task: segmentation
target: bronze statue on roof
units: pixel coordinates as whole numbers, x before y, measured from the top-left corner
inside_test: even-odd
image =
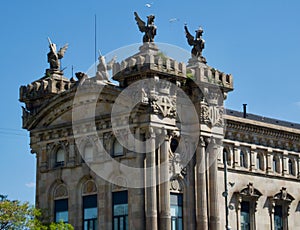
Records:
[[[155,17],[156,16],[152,15],[147,16],[147,24],[141,19],[137,13],[138,12],[134,12],[135,18],[136,21],[140,31],[144,33],[145,33],[143,37],[143,42],[154,42],[154,38],[156,34],[156,29],[158,28],[154,25],[154,21]]]
[[[186,24],[184,27],[187,40],[189,45],[192,46],[193,46],[191,53],[192,54],[192,58],[195,58],[204,63],[206,63],[206,59],[202,56],[202,50],[203,50],[205,46],[205,42],[202,38],[203,29],[200,26],[199,29],[195,31],[196,33],[195,37],[191,35],[188,29]]]
[[[48,38],[50,51],[47,55],[48,59],[48,63],[50,64],[50,70],[60,70],[60,59],[62,59],[63,58],[66,51],[68,47],[68,44],[66,44],[57,52],[56,44],[52,43],[50,39],[51,38]]]

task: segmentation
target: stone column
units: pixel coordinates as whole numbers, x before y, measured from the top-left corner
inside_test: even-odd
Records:
[[[269,148],[267,151],[267,162],[266,166],[267,164],[266,168],[267,174],[272,173],[273,171],[273,160],[272,153],[272,149]]]
[[[250,156],[250,165],[249,163],[250,167],[250,171],[255,171],[256,168],[257,170],[256,160],[257,156],[256,151],[256,147],[252,146],[251,145]]]
[[[146,179],[146,205],[147,203],[146,210],[146,230],[157,230],[157,202],[156,181],[156,165],[155,158],[156,160],[155,141],[155,134],[153,128],[150,128],[148,133],[150,138],[148,141],[149,141],[147,148],[149,152],[146,153],[146,164],[147,168]]]
[[[144,173],[142,172],[139,176],[138,174],[138,179],[140,183],[137,183],[142,186],[138,188],[134,188],[130,189],[133,195],[133,197],[131,198],[133,202],[130,204],[131,208],[131,213],[132,218],[129,219],[129,229],[143,229],[145,225],[145,202],[144,185],[145,187],[144,180]],[[135,132],[135,148],[136,160],[132,162],[136,165],[131,165],[131,167],[137,167],[141,169],[144,169],[145,165],[144,164],[144,156],[145,150],[140,142],[142,139],[141,135],[140,130],[138,127]]]
[[[289,174],[288,167],[288,158],[289,160],[288,156],[288,152],[286,151],[284,151],[282,157],[283,155],[282,159],[283,163],[282,161],[283,165],[282,163],[283,166],[282,171],[282,175],[284,176]]]
[[[160,203],[161,208],[159,218],[160,216],[160,229],[163,230],[171,230],[171,224],[170,203],[170,190],[169,169],[169,158],[168,154],[169,138],[165,132],[165,138],[161,146],[160,151],[160,174],[161,182],[164,181],[164,182],[160,184],[160,193],[161,205]]]
[[[207,204],[206,183],[206,167],[205,160],[206,162],[205,143],[203,137],[200,137],[200,139],[198,147],[196,151],[196,165],[197,187],[196,193],[197,197],[197,230],[206,230],[208,229],[208,225]]]
[[[219,203],[218,205],[218,179],[217,174],[218,170],[217,163],[218,150],[219,146],[217,144],[215,139],[212,139],[212,145],[210,149],[209,156],[209,185],[210,203],[210,207],[209,212],[210,210],[209,221],[209,228],[215,230],[219,230],[220,228]]]
[[[195,214],[196,206],[196,196],[195,191],[196,193],[195,186],[195,157],[193,157],[189,162],[186,167],[186,173],[187,171],[186,180],[186,187],[185,185],[186,193],[183,189],[184,196],[183,203],[184,212],[183,214],[184,222],[184,229],[196,229],[196,212]]]
[[[236,168],[240,166],[240,159],[239,150],[238,147],[240,146],[235,143],[233,150],[234,150],[233,155],[233,168]]]

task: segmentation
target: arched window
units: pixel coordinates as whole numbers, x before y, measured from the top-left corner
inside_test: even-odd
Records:
[[[68,212],[69,214],[68,205],[68,191],[66,185],[62,184],[59,184],[54,191],[54,221],[57,222],[61,222],[68,223],[68,216],[69,218]]]
[[[93,145],[90,143],[88,143],[84,148],[84,157],[83,155],[84,161],[88,163],[88,162],[92,162],[93,160]]]
[[[115,139],[113,145],[113,156],[122,156],[123,154],[123,147],[119,142],[117,139]]]
[[[246,156],[246,155],[241,149],[240,154],[240,166],[246,168],[247,167]]]
[[[172,138],[170,143],[170,147],[172,152],[175,153],[176,150],[179,144],[178,140],[176,138]]]
[[[55,160],[55,165],[56,167],[61,166],[63,166],[65,161],[65,150],[64,152],[63,148],[59,148],[56,153]]]
[[[260,170],[264,170],[264,166],[263,155],[261,153],[257,153],[256,160],[256,169]]]
[[[280,166],[279,157],[275,155],[274,157],[273,155],[273,171],[277,173],[280,173]]]
[[[294,160],[290,159],[288,161],[288,171],[289,175],[295,175],[295,173],[293,161]]]

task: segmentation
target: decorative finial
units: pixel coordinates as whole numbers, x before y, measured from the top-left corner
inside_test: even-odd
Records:
[[[205,43],[204,39],[202,39],[203,30],[200,25],[198,30],[195,31],[196,33],[195,37],[191,35],[189,31],[188,30],[187,25],[186,23],[184,27],[186,36],[189,45],[192,46],[193,46],[191,53],[192,54],[192,58],[195,58],[199,60],[200,62],[205,63],[206,63],[206,59],[202,56],[202,51],[204,48]]]
[[[60,59],[62,59],[63,58],[66,51],[68,47],[68,44],[66,44],[57,52],[56,44],[52,43],[49,37],[48,38],[48,39],[50,51],[47,55],[48,59],[48,63],[50,64],[50,70],[53,71],[61,71],[60,68]]]
[[[135,13],[134,11],[135,19],[136,21],[140,31],[144,33],[145,33],[143,37],[143,42],[154,42],[154,38],[156,34],[156,30],[157,28],[154,24],[155,15],[151,15],[147,16],[147,26],[146,24],[139,16],[136,11]]]

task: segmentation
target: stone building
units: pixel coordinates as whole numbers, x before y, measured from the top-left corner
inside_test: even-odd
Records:
[[[230,110],[225,111],[223,104],[229,92],[233,90],[233,79],[230,74],[226,74],[207,65],[201,53],[190,58],[187,63],[181,63],[161,53],[157,45],[145,42],[136,54],[118,62],[106,64],[104,58],[100,56],[96,76],[90,77],[83,73],[76,73],[77,79],[65,77],[62,71],[50,65],[44,77],[20,88],[20,101],[26,104],[23,110],[23,127],[29,131],[31,151],[37,157],[36,188],[36,205],[43,211],[46,221],[57,221],[62,220],[71,224],[77,229],[173,229],[187,229],[210,230],[227,229],[268,229],[273,230],[286,229],[300,229],[299,183],[300,167],[299,149],[300,145],[300,125],[290,123]],[[58,62],[64,54],[51,49],[52,62]],[[108,81],[108,68],[112,68],[112,77],[117,83]]]

